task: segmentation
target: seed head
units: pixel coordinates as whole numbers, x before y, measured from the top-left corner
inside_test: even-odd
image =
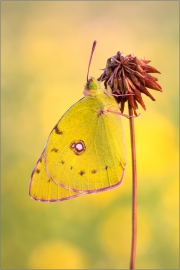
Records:
[[[151,95],[147,89],[148,88],[162,92],[161,86],[157,83],[158,79],[148,73],[160,73],[158,70],[147,64],[150,62],[149,60],[141,59],[137,57],[130,54],[124,57],[119,50],[116,55],[111,57],[107,59],[106,67],[101,75],[98,79],[99,81],[103,81],[106,88],[108,84],[111,87],[113,94],[120,95],[125,95],[123,96],[119,96],[115,97],[117,101],[120,105],[120,110],[123,114],[125,103],[128,100],[128,105],[132,107],[135,115],[137,115],[138,103],[146,110],[144,102],[142,98],[142,93],[148,96],[154,101],[155,101],[154,97]]]

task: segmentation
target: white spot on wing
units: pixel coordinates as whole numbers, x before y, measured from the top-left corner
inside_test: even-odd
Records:
[[[79,151],[83,150],[84,147],[83,146],[81,143],[77,143],[76,145],[76,149]]]

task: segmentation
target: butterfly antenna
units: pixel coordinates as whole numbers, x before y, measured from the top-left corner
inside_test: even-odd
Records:
[[[94,41],[92,47],[91,53],[88,66],[87,77],[87,83],[88,81],[89,71],[92,58],[94,50],[95,50],[96,44],[98,42]]]

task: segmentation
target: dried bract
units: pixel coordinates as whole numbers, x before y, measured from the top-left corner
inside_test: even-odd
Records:
[[[137,115],[136,111],[138,107],[138,103],[140,103],[142,107],[146,110],[146,108],[142,98],[142,93],[148,96],[154,101],[155,101],[154,97],[151,95],[147,89],[148,88],[162,92],[161,86],[156,82],[159,80],[148,73],[160,73],[158,70],[147,64],[151,61],[143,59],[140,59],[137,57],[130,54],[124,57],[119,50],[116,55],[111,57],[107,59],[106,67],[101,75],[98,79],[99,81],[103,81],[106,88],[108,84],[111,88],[113,93],[114,94],[123,96],[115,96],[116,100],[120,105],[120,110],[123,114],[125,103],[127,100],[129,105],[132,107],[135,115]]]

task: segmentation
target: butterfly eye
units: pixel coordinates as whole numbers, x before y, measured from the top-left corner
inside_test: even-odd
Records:
[[[92,82],[90,82],[88,86],[90,88],[88,89],[97,90],[97,86],[95,82],[94,84],[93,80]]]

